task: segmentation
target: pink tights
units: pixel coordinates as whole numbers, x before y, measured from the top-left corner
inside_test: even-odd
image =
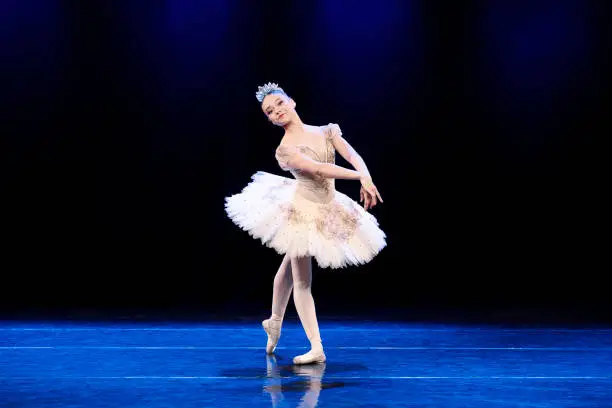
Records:
[[[311,292],[312,280],[312,262],[310,257],[296,258],[292,258],[285,256],[277,273],[274,280],[272,306],[272,313],[271,320],[281,326],[289,299],[293,290],[294,303],[300,320],[311,346],[311,351],[322,351],[322,346],[316,313],[314,300]]]

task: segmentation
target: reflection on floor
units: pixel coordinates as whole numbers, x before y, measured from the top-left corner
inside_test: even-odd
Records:
[[[549,407],[591,407],[612,405],[612,329],[579,329],[474,327],[335,321],[321,326],[328,361],[323,365],[293,366],[292,357],[305,351],[306,339],[300,325],[286,323],[276,356],[265,356],[265,335],[257,321],[239,323],[183,324],[172,323],[112,324],[6,322],[0,325],[0,402],[6,407],[188,407],[393,407],[410,406],[459,407],[526,406]]]

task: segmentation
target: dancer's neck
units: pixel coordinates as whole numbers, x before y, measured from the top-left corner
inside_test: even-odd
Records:
[[[286,134],[297,134],[304,133],[306,130],[306,126],[301,120],[298,116],[296,119],[287,124],[284,128]]]

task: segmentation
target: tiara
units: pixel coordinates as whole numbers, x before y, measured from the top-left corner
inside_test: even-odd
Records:
[[[262,102],[265,97],[269,94],[274,92],[278,92],[285,93],[283,89],[278,86],[278,84],[269,82],[263,86],[259,86],[258,89],[256,93],[256,97],[259,102]]]

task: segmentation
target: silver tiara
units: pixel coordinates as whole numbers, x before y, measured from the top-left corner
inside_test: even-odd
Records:
[[[267,95],[276,91],[278,92],[285,93],[283,89],[278,86],[278,84],[269,82],[263,86],[259,86],[258,89],[256,93],[256,97],[259,102],[262,102],[263,100]]]

